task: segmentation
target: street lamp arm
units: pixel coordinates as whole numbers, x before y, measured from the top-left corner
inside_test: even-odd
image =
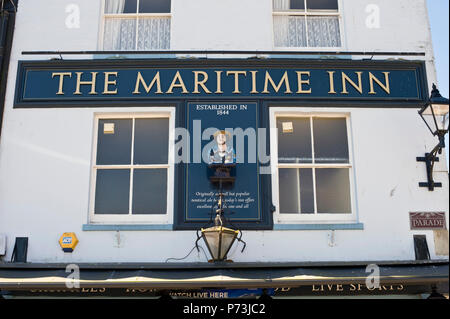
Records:
[[[433,171],[435,162],[440,161],[436,154],[442,154],[442,149],[445,148],[445,136],[448,132],[449,128],[448,127],[449,101],[448,99],[441,96],[435,84],[433,84],[433,88],[430,97],[419,112],[419,114],[432,134],[438,137],[439,143],[435,146],[431,152],[425,154],[425,157],[416,157],[417,161],[426,163],[427,181],[426,183],[419,183],[419,187],[426,187],[431,191],[433,191],[435,187],[442,187],[442,183],[435,183],[433,179]]]

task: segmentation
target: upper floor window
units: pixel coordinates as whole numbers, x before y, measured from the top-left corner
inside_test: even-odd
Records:
[[[155,108],[154,111],[142,114],[122,114],[98,115],[95,122],[96,128],[92,174],[90,217],[90,222],[123,223],[170,223],[172,219],[173,204],[174,166],[171,160],[173,143],[170,135],[174,125],[174,108]]]
[[[278,133],[276,139],[271,141],[271,151],[273,167],[272,177],[273,193],[273,202],[277,209],[274,215],[275,223],[308,222],[353,221],[355,217],[355,210],[352,199],[353,179],[353,168],[351,160],[349,135],[348,128],[349,117],[343,114],[313,114],[303,113],[291,108],[290,109],[271,107],[271,127],[277,127]]]
[[[162,50],[170,48],[171,6],[171,0],[105,0],[104,4],[103,37],[103,50]]]
[[[273,0],[274,47],[313,47],[318,48],[341,47],[341,34],[340,30],[338,0]]]

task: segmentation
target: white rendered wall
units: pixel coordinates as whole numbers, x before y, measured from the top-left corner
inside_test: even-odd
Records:
[[[18,60],[47,60],[48,56],[23,56],[21,51],[82,50],[97,50],[101,17],[101,1],[83,0],[21,0],[17,17],[0,145],[0,232],[7,235],[8,243],[6,260],[10,259],[14,237],[29,236],[28,260],[34,262],[163,262],[169,257],[184,257],[193,246],[197,235],[192,231],[82,231],[82,225],[87,223],[93,136],[95,112],[146,112],[146,108],[13,109],[13,102]],[[426,181],[425,164],[414,161],[417,156],[422,156],[437,143],[428,131],[415,109],[341,109],[342,113],[350,111],[356,181],[357,214],[365,230],[341,230],[335,232],[336,244],[331,248],[328,241],[329,231],[245,231],[243,238],[248,244],[243,254],[234,247],[229,257],[236,261],[351,261],[414,260],[413,234],[426,234],[432,259],[441,259],[449,256],[435,256],[433,231],[410,231],[409,226],[409,211],[446,211],[448,220],[449,185],[445,158],[436,164],[435,180],[443,183],[444,187],[433,192],[418,187],[418,182]],[[172,0],[172,19],[171,50],[273,50],[271,0]],[[429,84],[436,81],[425,0],[342,0],[341,4],[343,19],[344,51],[418,51],[427,53],[426,59]],[[57,241],[63,232],[75,232],[80,242],[72,254],[63,253]],[[368,15],[365,11],[367,4],[377,4],[380,8],[380,29],[369,29],[365,24]],[[80,28],[66,28],[66,5],[76,3],[80,10]],[[194,252],[186,261],[205,261],[204,255]],[[65,57],[89,59],[92,56]]]

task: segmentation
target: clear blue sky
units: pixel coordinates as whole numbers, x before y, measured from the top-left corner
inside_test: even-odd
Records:
[[[431,27],[433,44],[436,61],[436,66],[439,85],[439,89],[442,95],[449,98],[449,0],[427,0],[428,4],[429,16]]]
[[[447,98],[450,98],[449,91],[449,0],[427,0],[428,4],[429,17],[431,28],[433,45],[436,62],[436,68],[438,80],[438,87],[441,95]],[[447,167],[449,167],[449,148],[450,148],[448,135],[447,133],[446,145],[447,163]]]

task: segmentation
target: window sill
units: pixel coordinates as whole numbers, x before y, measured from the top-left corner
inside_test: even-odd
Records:
[[[82,231],[150,231],[173,230],[173,224],[153,224],[155,225],[147,224],[134,224],[124,225],[126,224],[118,225],[94,224],[86,224],[82,226]]]
[[[333,53],[343,51],[344,47],[341,46],[337,47],[298,47],[294,46],[290,47],[286,47],[276,46],[274,44],[273,49],[276,51],[285,51],[288,53],[291,51],[301,51],[314,53],[315,52],[325,52],[323,53],[329,52]]]
[[[346,224],[274,224],[273,230],[364,230],[364,223],[348,223]]]
[[[173,224],[156,224],[152,225],[150,224],[124,225],[90,224],[86,224],[82,226],[82,231],[162,231],[166,230],[173,231]],[[348,223],[346,224],[274,224],[273,229],[274,231],[291,230],[364,230],[364,223]]]

